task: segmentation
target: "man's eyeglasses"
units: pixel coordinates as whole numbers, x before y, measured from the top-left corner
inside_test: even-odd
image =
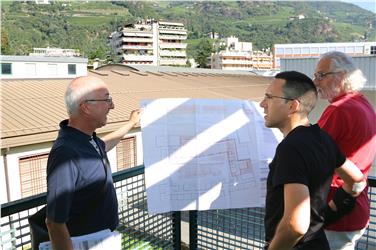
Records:
[[[270,100],[274,98],[282,99],[287,100],[297,100],[293,98],[292,98],[277,96],[272,95],[265,93],[265,99],[269,99]]]
[[[317,80],[320,81],[324,79],[327,75],[338,73],[339,72],[322,72],[320,73],[314,73],[313,80]]]
[[[103,99],[89,99],[84,101],[87,102],[96,102],[101,101],[105,102],[109,104],[111,104],[113,101],[111,96],[107,97],[109,98]]]

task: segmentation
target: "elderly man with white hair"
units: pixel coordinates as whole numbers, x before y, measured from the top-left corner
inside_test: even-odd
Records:
[[[332,51],[322,55],[316,67],[314,75],[314,82],[317,87],[318,91],[320,97],[329,101],[330,105],[324,111],[318,122],[319,126],[331,136],[344,154],[361,170],[365,177],[367,177],[376,153],[376,115],[373,108],[364,95],[359,92],[362,88],[366,81],[362,73],[354,64],[351,58],[342,52]],[[326,233],[331,249],[354,249],[357,242],[363,234],[369,222],[370,208],[368,197],[368,187],[356,198],[346,195],[342,188],[344,182],[339,176],[335,174],[332,179],[331,190],[327,200],[332,200],[326,210]]]

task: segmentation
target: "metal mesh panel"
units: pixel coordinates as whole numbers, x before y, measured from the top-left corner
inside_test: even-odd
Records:
[[[197,249],[262,249],[264,244],[264,226],[263,222],[264,214],[264,209],[260,208],[249,208],[247,209],[213,210],[197,212],[197,230],[194,225],[191,229],[191,233],[197,232]],[[371,204],[370,215],[370,224],[363,236],[359,241],[356,248],[358,250],[376,249],[376,187],[370,187],[369,194]]]
[[[144,176],[143,174],[115,183],[119,202],[119,211],[120,225],[118,229],[123,235],[122,245],[123,243],[123,249],[129,249],[138,248],[143,249],[149,247],[153,249],[173,249],[173,219],[171,213],[156,215],[148,215],[144,180]]]
[[[213,210],[198,212],[197,219],[197,249],[262,249],[264,242],[264,226],[263,222],[264,214],[264,209],[260,208],[247,208],[243,209]]]
[[[123,180],[119,180],[115,184],[119,205],[119,214],[120,224],[117,230],[122,234],[122,249],[174,249],[174,243],[178,242],[180,245],[180,237],[176,237],[180,233],[176,227],[176,220],[172,213],[153,215],[148,214],[147,210],[146,195],[144,185],[144,174],[133,175],[125,173],[119,178]],[[27,217],[37,211],[35,203],[36,198],[29,198],[9,205],[5,210],[2,205],[1,232],[1,238],[0,242],[1,246],[0,250],[13,249],[30,249],[30,235]],[[37,206],[43,203],[41,201]]]
[[[359,241],[356,248],[357,250],[376,249],[376,187],[374,186],[369,188],[369,197],[371,205],[370,206],[370,220],[369,225],[366,231],[362,237]]]

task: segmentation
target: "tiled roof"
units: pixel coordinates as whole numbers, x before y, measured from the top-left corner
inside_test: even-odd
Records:
[[[130,111],[139,107],[139,103],[143,99],[170,98],[204,98],[261,100],[265,89],[270,80],[269,78],[250,75],[218,74],[202,73],[163,73],[137,72],[128,67],[116,66],[112,67],[104,67],[97,71],[88,73],[102,79],[107,83],[116,108],[110,112],[108,118],[108,124],[104,127],[97,130],[98,134],[113,131],[129,119]],[[29,80],[2,80],[1,85],[1,148],[7,148],[25,145],[52,141],[56,138],[59,122],[67,117],[64,102],[64,93],[70,79],[31,79]]]

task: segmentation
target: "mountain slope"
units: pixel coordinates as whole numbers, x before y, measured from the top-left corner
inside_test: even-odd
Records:
[[[53,2],[48,5],[37,5],[32,2],[14,2],[1,2],[2,41],[1,46],[2,54],[27,54],[35,47],[55,47],[79,49],[83,55],[92,58],[105,58],[108,51],[106,40],[108,35],[122,25],[130,23],[140,19],[151,18],[162,20],[183,22],[188,30],[189,43],[206,36],[210,32],[216,32],[225,37],[233,35],[239,37],[241,41],[249,41],[253,43],[255,49],[271,48],[275,43],[335,42],[345,42],[369,40],[375,41],[375,14],[348,3],[338,2],[273,2],[239,1],[209,2],[197,1],[179,2],[123,1],[99,2],[92,1],[86,2]],[[192,55],[193,51],[188,46],[188,55]],[[305,19],[298,19],[297,15],[304,15]]]

